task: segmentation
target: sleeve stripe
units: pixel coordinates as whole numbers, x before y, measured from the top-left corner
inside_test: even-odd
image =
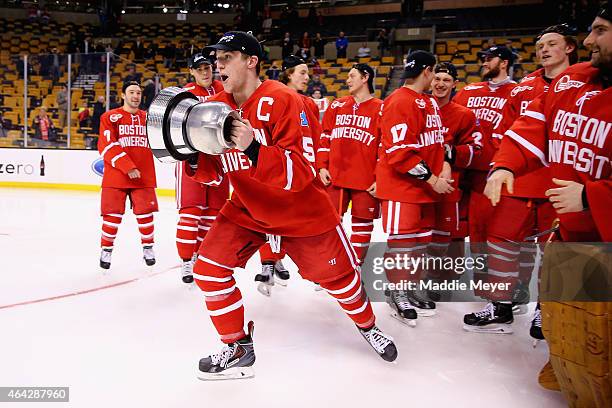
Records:
[[[469,150],[470,154],[469,159],[465,167],[469,167],[471,165],[473,158],[473,147],[470,145],[468,145]]]
[[[320,148],[316,151],[319,152],[330,152],[330,149],[328,148]]]
[[[105,157],[104,156],[107,152],[110,149],[114,146],[120,146],[118,142],[113,142],[111,143],[105,147],[101,153],[101,157]]]
[[[115,156],[111,159],[111,165],[114,167],[116,167],[115,164],[118,159],[124,156],[126,156],[126,153],[124,152],[121,153]]]
[[[397,145],[390,148],[385,151],[387,154],[391,153],[396,150],[407,148],[417,148],[422,147],[418,144],[404,144],[402,145]]]
[[[540,159],[544,166],[548,167],[549,165],[544,154],[544,152],[518,134],[511,130],[507,130],[505,134],[512,139],[529,151],[538,158]]]
[[[541,113],[533,111],[526,110],[523,115],[526,116],[539,120],[543,122],[546,122],[546,120],[545,116]]]
[[[283,188],[286,190],[290,190],[292,186],[293,176],[293,163],[291,158],[290,155],[291,152],[289,150],[285,150],[286,161],[287,183],[287,185]]]

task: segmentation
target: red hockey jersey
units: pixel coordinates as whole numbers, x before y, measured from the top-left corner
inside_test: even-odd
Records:
[[[221,82],[217,80],[213,80],[211,86],[206,88],[201,86],[194,82],[186,84],[183,89],[188,91],[192,93],[197,96],[200,102],[204,102],[214,95],[224,90]]]
[[[442,128],[444,135],[444,142],[455,147],[456,151],[455,161],[452,167],[452,173],[454,192],[441,195],[441,201],[456,202],[461,198],[461,192],[459,189],[459,182],[465,168],[468,168],[480,154],[481,146],[481,135],[478,122],[473,111],[452,101],[451,101],[440,108],[440,115],[442,122]]]
[[[483,191],[486,181],[486,176],[490,168],[490,164],[503,136],[505,130],[504,126],[503,113],[512,89],[517,85],[509,79],[497,84],[486,82],[474,83],[466,86],[454,96],[453,101],[472,110],[479,121],[482,138],[480,142],[482,146],[481,153],[474,161],[470,167],[477,172],[471,172],[472,189],[476,191]]]
[[[312,155],[304,152],[304,137],[309,134],[308,129],[309,125],[301,98],[295,92],[279,82],[270,80],[264,81],[239,109],[240,115],[251,123],[257,141],[261,143],[257,165],[253,166],[245,154],[237,150],[233,150],[220,156],[213,156],[201,153],[199,157],[197,171],[189,173],[196,181],[217,186],[226,174],[234,188],[232,197],[221,210],[222,214],[235,223],[246,228],[264,233],[292,237],[315,236],[333,229],[340,221],[326,192],[316,176],[313,162],[309,161]],[[239,108],[230,93],[222,92],[209,99],[226,103],[235,109]]]
[[[302,94],[298,94],[301,98],[306,110],[305,110],[309,127],[310,136],[312,139],[312,145],[308,139],[308,135],[305,135],[304,140],[304,150],[305,154],[310,155],[309,160],[310,161],[316,160],[316,153],[319,147],[322,128],[319,118],[319,110],[313,99]]]
[[[584,211],[559,215],[563,240],[569,241],[612,241],[612,223],[609,211],[612,206],[612,172],[610,161],[612,154],[612,112],[609,105],[612,101],[612,89],[604,88],[599,77],[599,70],[588,63],[581,63],[570,67],[553,81],[548,91],[529,104],[528,113],[520,117],[504,135],[514,143],[508,143],[496,158],[495,166],[509,168],[518,176],[543,166],[550,166],[551,177],[578,182],[585,185],[589,208]]]
[[[127,188],[133,188],[156,187],[156,178],[152,152],[149,146],[146,131],[146,111],[140,110],[134,115],[120,108],[103,113],[100,119],[100,133],[98,143],[98,149],[104,161],[104,171],[102,183],[102,187]],[[131,179],[126,175],[130,169],[138,169],[142,176],[137,179]]]
[[[434,175],[438,175],[442,169],[444,158],[444,135],[437,102],[433,99],[426,95],[420,94],[406,87],[401,87],[387,97],[382,108],[381,128],[382,152],[376,168],[377,192],[377,197],[384,200],[412,203],[428,203],[440,200],[440,195],[434,192],[429,184],[408,174],[420,161],[425,161]]]
[[[327,168],[331,175],[331,182],[334,186],[359,190],[367,190],[375,180],[375,171],[380,142],[380,122],[382,99],[372,98],[360,104],[356,102],[353,96],[347,96],[334,101],[326,112],[323,118],[323,130],[320,146],[317,152],[317,168]]]
[[[542,68],[525,77],[511,92],[509,100],[503,113],[504,121],[506,122],[505,129],[509,128],[519,116],[532,113],[528,110],[528,106],[531,101],[548,90],[549,83],[544,78],[544,69]],[[514,185],[514,194],[511,196],[529,198],[545,198],[545,191],[554,186],[551,181],[550,170],[548,167],[543,167],[516,178]],[[512,141],[504,141],[506,138],[502,140],[499,150],[502,150],[507,143],[512,143]],[[504,186],[503,195],[509,195]],[[495,155],[492,161],[496,161]]]

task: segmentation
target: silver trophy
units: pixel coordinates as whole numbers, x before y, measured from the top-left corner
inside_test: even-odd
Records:
[[[230,136],[233,120],[241,120],[239,114],[228,105],[221,102],[200,102],[196,96],[189,92],[177,87],[169,87],[162,90],[153,100],[148,110],[146,126],[149,144],[155,157],[162,162],[173,162],[187,160],[195,153],[200,152],[216,155],[222,154],[235,147]]]

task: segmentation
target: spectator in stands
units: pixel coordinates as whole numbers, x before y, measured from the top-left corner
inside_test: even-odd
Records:
[[[318,75],[324,74],[323,73],[323,71],[321,67],[319,62],[318,62],[317,58],[312,58],[311,60],[312,70],[313,74]]]
[[[57,82],[59,79],[61,74],[60,71],[60,56],[57,48],[53,47],[49,56],[48,60],[50,64],[50,69],[49,71],[51,75],[54,82]]]
[[[268,6],[267,5],[264,11],[264,15],[262,23],[262,31],[265,35],[269,35],[270,34],[273,22],[271,15],[270,10]]]
[[[314,56],[317,58],[322,58],[324,55],[324,47],[326,42],[322,37],[320,32],[317,32],[315,37],[313,41],[314,51]]]
[[[176,49],[173,43],[167,40],[164,48],[162,52],[162,54],[164,58],[163,63],[165,68],[169,69],[170,68],[174,65],[174,61],[176,56]]]
[[[147,111],[156,93],[154,80],[148,79],[143,83],[143,88],[141,102],[141,109]]]
[[[278,66],[276,64],[272,64],[270,68],[266,71],[266,75],[268,76],[268,79],[274,80],[278,80],[280,74],[280,70]]]
[[[79,126],[81,128],[87,127],[89,126],[90,118],[90,111],[88,107],[81,107],[83,108],[79,108],[79,112],[78,116]]]
[[[188,56],[187,54],[190,47],[189,43],[187,42],[183,42],[180,47],[176,49],[176,53],[175,66],[182,67],[187,65],[187,60]]]
[[[341,31],[338,38],[337,38],[335,43],[337,52],[337,58],[346,58],[346,56],[348,45],[348,40],[345,36],[345,32]]]
[[[513,80],[514,78],[514,74],[520,66],[520,63],[521,57],[518,50],[517,49],[513,47],[513,42],[511,39],[507,39],[509,40],[506,40],[506,46],[512,53],[514,57],[514,64],[509,69],[509,75]]]
[[[54,126],[52,120],[47,114],[47,106],[41,106],[37,115],[34,116],[32,126],[35,132],[35,136],[34,137],[43,141],[47,142],[56,141],[57,131]]]
[[[91,120],[91,124],[92,130],[94,134],[99,134],[100,118],[102,114],[106,111],[105,100],[104,96],[99,96],[97,100],[93,106],[93,112]]]
[[[308,95],[312,95],[316,90],[320,91],[322,96],[324,96],[327,94],[327,90],[325,85],[320,81],[320,76],[318,75],[313,75],[311,82],[308,84],[307,93]]]
[[[294,44],[293,40],[292,40],[289,32],[286,32],[282,42],[282,55],[283,59],[284,59],[290,55],[292,55],[294,51]]]
[[[371,55],[371,50],[368,46],[367,42],[363,42],[361,47],[358,50],[357,56],[360,58],[364,58],[372,56]]]
[[[140,83],[141,74],[137,72],[136,73],[135,65],[132,64],[127,67],[128,71],[124,79],[124,82],[128,82],[135,81]]]
[[[379,31],[377,38],[378,43],[379,55],[381,58],[383,57],[385,52],[389,47],[389,41],[386,29],[384,28]]]
[[[68,89],[66,84],[62,84],[61,90],[57,94],[56,98],[56,102],[58,107],[59,123],[59,128],[62,129],[66,126],[66,121],[68,105]]]
[[[148,60],[150,59],[154,59],[157,51],[157,49],[154,43],[152,41],[145,50],[143,58]]]
[[[309,96],[313,99],[319,110],[320,115],[319,116],[319,120],[321,121],[323,116],[329,105],[329,100],[325,97],[323,97],[320,90],[315,90],[313,94]]]
[[[302,37],[299,41],[298,46],[302,49],[306,49],[308,54],[308,57],[310,57],[310,49],[312,44],[311,39],[308,32],[304,32]]]
[[[493,38],[489,38],[485,44],[483,46],[483,51],[485,51],[490,48],[494,46],[495,46],[495,40]]]
[[[143,37],[139,36],[141,37],[137,37],[136,41],[133,43],[132,50],[134,53],[134,58],[139,60],[143,59],[146,48],[145,47]]]
[[[0,137],[7,137],[9,128],[8,123],[6,123],[2,115],[2,113],[0,110]]]

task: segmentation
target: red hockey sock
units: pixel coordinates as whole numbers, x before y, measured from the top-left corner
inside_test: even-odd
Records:
[[[210,229],[212,224],[215,220],[219,212],[219,209],[205,208],[202,212],[200,218],[198,226],[198,231],[197,242],[195,250],[197,252],[207,233]]]
[[[362,265],[367,254],[373,228],[373,220],[360,218],[353,216],[352,219],[352,233],[350,238],[351,244],[356,253],[360,263]]]
[[[259,251],[261,262],[262,263],[266,262],[270,262],[274,263],[278,261],[283,259],[287,252],[281,249],[279,253],[274,253],[271,248],[269,243],[267,242],[260,247]]]
[[[138,226],[141,236],[141,243],[144,245],[152,245],[154,242],[154,226],[153,213],[144,214],[136,215]]]
[[[368,328],[374,326],[375,319],[370,302],[362,288],[360,277],[356,270],[346,275],[333,281],[320,283],[320,286],[328,292],[333,297],[337,300],[341,307],[359,328]]]
[[[107,214],[102,216],[103,218],[102,228],[101,245],[102,249],[108,249],[112,250],[114,245],[114,241],[117,235],[118,229],[122,219],[123,214]]]
[[[198,225],[202,211],[199,207],[188,207],[179,209],[179,218],[176,235],[176,244],[179,256],[181,259],[186,260],[191,259],[194,253],[197,252],[198,240]]]

